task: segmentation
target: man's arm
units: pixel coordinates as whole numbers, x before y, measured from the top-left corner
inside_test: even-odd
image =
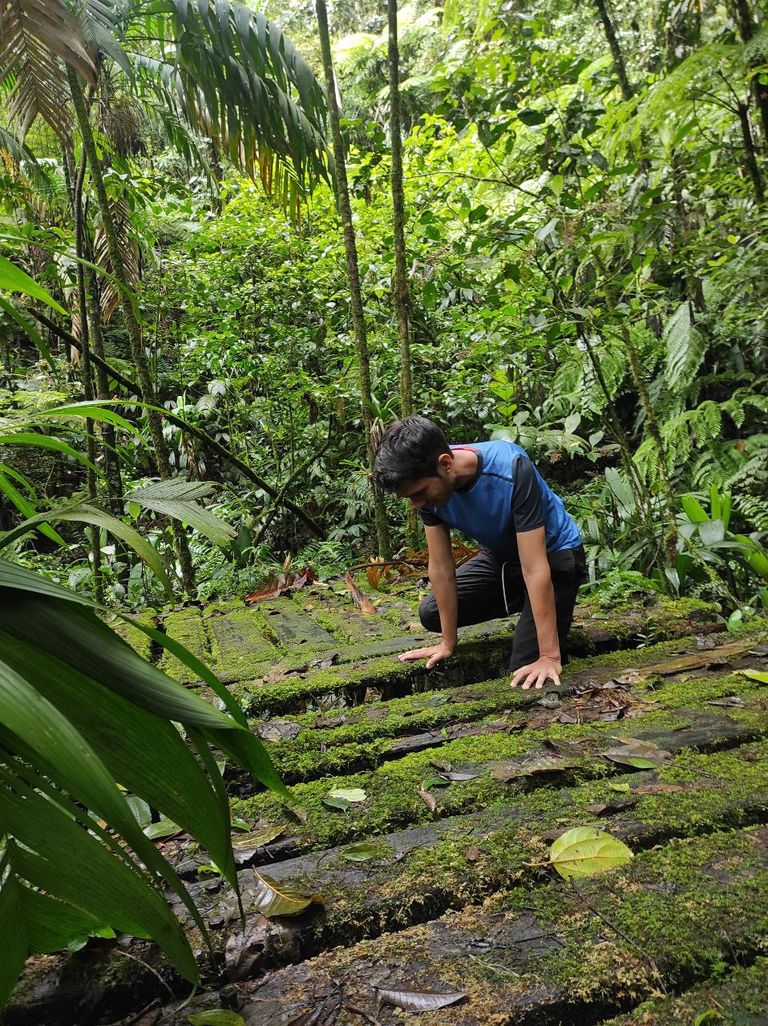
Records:
[[[427,659],[426,667],[430,668],[453,654],[457,645],[457,628],[458,606],[455,567],[453,558],[449,526],[443,524],[425,527],[429,556],[428,573],[440,617],[441,629],[441,642],[437,645],[409,651],[399,656],[400,661],[412,661],[420,659]]]
[[[536,630],[540,658],[535,662],[519,668],[514,673],[510,683],[514,687],[521,683],[524,689],[534,686],[539,689],[550,679],[559,686],[562,667],[556,617],[555,598],[546,548],[545,527],[541,527],[528,531],[518,532],[516,536],[520,562]]]

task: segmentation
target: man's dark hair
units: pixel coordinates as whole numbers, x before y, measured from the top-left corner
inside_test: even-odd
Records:
[[[387,491],[396,491],[400,486],[424,477],[437,476],[437,461],[440,454],[452,452],[441,427],[423,416],[414,415],[391,423],[383,435],[375,457],[374,476],[379,487]]]

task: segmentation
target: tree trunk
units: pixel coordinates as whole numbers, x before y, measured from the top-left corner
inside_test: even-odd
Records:
[[[142,332],[133,303],[133,297],[123,268],[118,239],[108,199],[80,82],[74,69],[68,65],[67,74],[77,122],[81,132],[83,146],[90,168],[110,257],[112,274],[119,292],[121,308],[129,339],[132,357],[137,372],[142,401],[156,405],[154,390],[144,352]],[[155,453],[156,464],[161,478],[166,479],[171,477],[168,448],[163,434],[161,416],[148,410],[148,421]],[[180,523],[173,519],[173,528],[184,589],[192,598],[195,594],[194,573],[186,535]]]
[[[756,25],[753,20],[748,0],[731,0],[731,5],[739,30],[742,40],[745,44],[751,41],[756,31]],[[756,105],[759,111],[762,128],[764,148],[768,148],[768,83],[761,83],[756,74],[752,80],[752,89]],[[751,62],[753,68],[763,65],[768,54],[760,54],[754,56]]]
[[[344,147],[341,132],[325,0],[316,0],[316,10],[327,95],[328,111],[333,147],[337,204],[343,229],[347,271],[350,291],[350,304],[355,342],[362,406],[362,413],[369,470],[372,478],[374,457],[371,383],[369,354],[363,308],[355,233],[352,216],[346,169]],[[376,530],[380,555],[387,559],[391,556],[387,518],[382,494],[372,481]]]
[[[596,7],[601,21],[612,56],[615,71],[619,81],[624,100],[632,99],[634,92],[628,78],[625,62],[611,18],[606,5],[606,0],[595,0]]]
[[[746,167],[752,181],[755,194],[758,203],[762,203],[764,199],[764,189],[760,170],[758,165],[747,105],[743,103],[738,103],[738,114],[741,130],[744,149]]]
[[[410,307],[405,238],[405,204],[403,180],[402,141],[402,126],[399,84],[398,7],[397,0],[388,0],[388,15],[389,29],[388,44],[391,156],[391,187],[393,211],[394,262],[393,295],[398,327],[401,364],[401,389],[400,402],[401,416],[406,417],[413,413],[412,379],[409,314]],[[408,503],[406,538],[409,548],[414,549],[419,545],[419,535],[416,511]]]
[[[85,399],[90,402],[95,398],[90,353],[85,279],[82,261],[85,251],[84,239],[85,231],[83,215],[83,188],[87,163],[85,152],[83,150],[71,190],[71,204],[74,223],[76,255],[79,259],[76,266],[78,305],[81,347],[81,374]],[[91,554],[93,591],[95,600],[103,605],[104,599],[103,578],[101,568],[100,529],[94,525],[87,529]],[[91,465],[87,469],[87,493],[90,500],[96,501],[98,496],[95,466],[96,462],[95,421],[86,417],[86,455]],[[69,153],[64,152],[64,168],[69,169]]]

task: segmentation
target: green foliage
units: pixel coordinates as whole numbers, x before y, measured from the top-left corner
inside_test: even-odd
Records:
[[[111,929],[155,939],[179,973],[194,981],[198,974],[188,941],[165,900],[163,886],[178,894],[206,938],[205,926],[183,884],[143,830],[142,810],[148,804],[189,832],[206,848],[231,886],[237,891],[236,868],[229,840],[230,817],[222,780],[210,746],[220,749],[268,786],[284,791],[260,742],[251,734],[238,707],[212,675],[176,643],[152,630],[152,637],[194,668],[226,701],[229,714],[220,713],[143,660],[74,595],[14,565],[0,563],[0,602],[3,612],[0,636],[0,705],[2,712],[0,779],[0,927],[4,955],[0,976],[0,1006],[4,1003],[29,953],[50,952],[89,936],[112,936]],[[184,726],[188,745],[175,725]]]

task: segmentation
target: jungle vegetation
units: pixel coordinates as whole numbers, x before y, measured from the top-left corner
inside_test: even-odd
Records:
[[[399,503],[372,491],[368,474],[379,431],[392,418],[416,410],[441,421],[458,442],[500,435],[521,441],[564,497],[583,529],[593,578],[621,591],[627,574],[644,575],[659,591],[713,600],[732,628],[768,606],[766,370],[768,351],[768,19],[752,0],[657,0],[645,5],[564,0],[428,4],[271,0],[266,6],[167,0],[0,0],[0,347],[0,598],[5,609],[0,652],[0,833],[8,838],[0,858],[0,900],[8,923],[23,904],[28,930],[0,978],[0,995],[8,990],[27,952],[97,930],[96,908],[73,911],[32,857],[35,830],[54,814],[78,842],[100,849],[106,893],[123,874],[111,919],[118,927],[159,937],[181,970],[194,979],[191,955],[156,896],[162,883],[176,884],[110,786],[123,773],[85,703],[66,722],[66,742],[50,751],[44,724],[63,724],[65,703],[45,682],[80,680],[68,639],[77,625],[83,650],[101,653],[100,708],[141,733],[145,709],[121,704],[148,682],[139,659],[115,684],[114,667],[125,659],[87,604],[124,609],[246,594],[290,561],[325,574],[420,547],[419,534]],[[229,820],[210,744],[228,753],[270,787],[282,787],[236,706],[221,714],[177,689],[153,711],[185,727],[195,758],[170,726],[166,740],[196,780],[211,817],[198,823],[192,803],[167,810],[149,771],[131,781],[133,792],[201,837]],[[51,626],[42,651],[29,630],[33,621]],[[231,875],[231,850],[215,838],[220,866]],[[83,767],[95,757],[105,772],[94,784]]]

